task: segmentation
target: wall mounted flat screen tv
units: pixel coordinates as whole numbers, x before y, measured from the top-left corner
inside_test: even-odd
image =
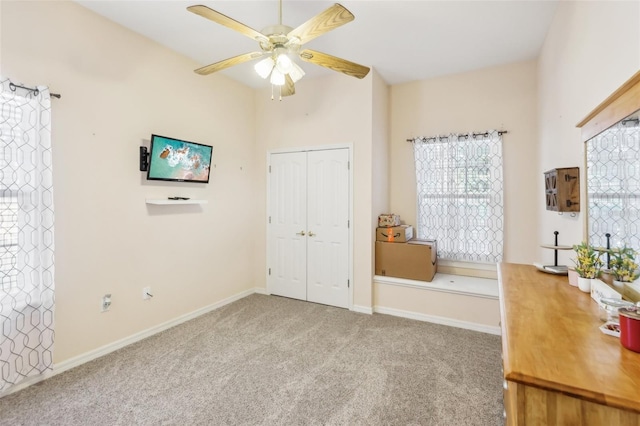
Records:
[[[209,183],[210,168],[213,150],[212,146],[205,145],[173,138],[152,134],[149,152],[149,161],[147,177],[148,180],[154,180]]]

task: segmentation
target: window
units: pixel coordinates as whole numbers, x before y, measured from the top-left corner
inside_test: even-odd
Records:
[[[36,375],[52,368],[54,288],[53,190],[52,186],[50,97],[47,88],[30,89],[14,84],[7,79],[0,79],[0,302],[2,338],[0,338],[0,363],[2,370],[0,381],[0,393],[28,377]]]
[[[21,112],[15,100],[11,99],[3,99],[3,111],[0,123],[0,132],[3,136],[0,148],[0,291],[9,294],[15,294],[18,289],[17,270],[16,260],[18,255],[18,198],[16,189],[12,183],[15,179],[17,166],[16,161],[16,146],[8,141],[20,140],[24,137],[23,132],[19,124],[22,119]]]
[[[17,280],[16,259],[18,252],[18,209],[17,196],[8,191],[3,191],[0,197],[0,292],[10,293],[17,289]]]
[[[447,137],[419,138],[414,140],[414,151],[416,171],[418,216],[417,223],[417,237],[421,239],[437,239],[439,257],[443,259],[484,263],[494,263],[502,260],[503,236],[502,153],[502,140],[501,133],[493,131],[482,134],[460,135],[451,135]]]
[[[51,169],[51,154],[49,126],[49,100],[40,95],[29,92],[22,94],[10,89],[0,93],[0,298],[0,304],[11,306],[21,306],[27,303],[37,304],[41,302],[40,291],[52,281],[53,247],[53,211]]]
[[[611,235],[610,243],[612,247],[626,246],[640,249],[640,128],[638,119],[623,120],[623,121],[586,142],[588,172],[587,177],[589,221],[588,226],[589,244],[601,247],[606,247],[606,233]]]

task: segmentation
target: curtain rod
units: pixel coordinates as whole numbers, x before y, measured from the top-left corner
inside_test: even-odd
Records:
[[[31,88],[15,84],[11,82],[10,81],[9,86],[12,91],[16,91],[17,88],[19,88],[34,92],[35,96],[39,94],[39,90],[36,88]],[[62,95],[54,93],[50,93],[50,96],[56,98],[60,99]]]
[[[425,138],[426,137],[421,138],[419,137],[411,139],[406,139],[407,142],[413,142],[416,140],[414,139],[433,140],[440,139],[440,140],[448,138],[448,136],[437,136],[433,137]],[[482,132],[480,133],[471,133],[472,138],[476,138],[478,136],[482,136],[486,137],[490,134],[487,132]],[[499,136],[500,136],[509,132],[505,130],[497,132]],[[463,137],[468,138],[470,135],[469,133],[465,134],[459,134],[458,137]]]

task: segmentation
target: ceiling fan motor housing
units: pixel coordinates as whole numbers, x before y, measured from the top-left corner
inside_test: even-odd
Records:
[[[277,24],[279,25],[275,25],[269,26],[263,29],[261,33],[268,37],[268,42],[262,41],[260,43],[260,47],[265,51],[271,51],[277,47],[283,47],[289,43],[289,45],[295,44],[299,45],[299,41],[298,43],[292,42],[295,40],[289,40],[287,34],[293,30],[293,28],[285,25]]]

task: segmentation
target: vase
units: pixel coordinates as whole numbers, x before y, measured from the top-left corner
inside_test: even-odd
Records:
[[[568,277],[569,285],[576,287],[579,284],[577,283],[578,273],[573,268],[569,268],[568,271]]]
[[[624,294],[624,290],[625,282],[614,280],[612,281],[612,285],[616,291],[621,292],[619,293]]]
[[[640,294],[640,279],[638,279],[634,281],[629,283],[626,283],[626,285],[637,292],[639,292]]]
[[[586,293],[590,293],[591,291],[591,279],[589,278],[578,277],[578,289]]]

